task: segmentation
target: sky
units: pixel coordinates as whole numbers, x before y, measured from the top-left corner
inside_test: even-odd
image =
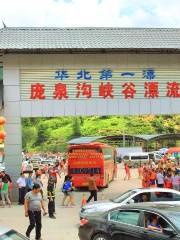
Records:
[[[0,0],[0,27],[3,27],[2,20],[9,27],[180,27],[180,0]]]

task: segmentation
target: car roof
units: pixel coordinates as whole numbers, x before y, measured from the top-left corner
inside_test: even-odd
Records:
[[[0,236],[10,231],[11,230],[13,229],[7,228],[9,227],[1,226],[0,224]]]
[[[180,192],[173,189],[165,188],[161,188],[155,187],[157,188],[140,188],[132,189],[132,191],[136,191],[136,192],[140,193],[143,192],[141,193],[146,192],[168,192],[173,193],[180,194]]]
[[[171,203],[170,204],[166,203],[156,203],[148,202],[145,202],[141,203],[137,203],[126,205],[123,206],[118,208],[119,210],[119,208],[124,209],[137,209],[142,210],[140,209],[144,210],[157,211],[162,213],[171,212],[179,212],[180,214],[180,205],[178,205]]]

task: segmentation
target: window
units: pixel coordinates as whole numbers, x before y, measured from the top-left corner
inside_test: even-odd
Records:
[[[176,201],[180,201],[180,195],[173,193],[173,199],[171,200]]]
[[[113,152],[111,148],[103,148],[102,151],[103,151],[104,159],[107,160],[112,160],[113,158]]]
[[[157,228],[157,232],[159,228],[159,231],[165,228],[171,228],[171,227],[167,221],[165,219],[158,215],[154,213],[149,212],[145,212],[144,217],[144,227],[147,228],[148,228],[148,226],[152,224],[153,219],[155,218],[157,219],[157,223],[156,225],[158,229]]]
[[[12,230],[12,231],[7,232],[7,233],[2,235],[1,237],[0,235],[0,240],[25,240],[26,238],[21,235],[17,233]]]
[[[156,192],[152,193],[152,198],[154,202],[159,201],[173,201],[173,194],[170,192]]]
[[[73,148],[75,149],[71,149],[70,148],[69,153],[84,153],[82,154],[87,153],[100,153],[103,151],[99,148]]]
[[[147,192],[139,194],[134,197],[133,198],[133,199],[135,203],[144,202],[150,202],[151,200],[151,196],[149,192]]]
[[[111,221],[115,221],[120,223],[129,224],[137,226],[138,224],[140,213],[137,211],[122,211],[116,210],[118,211],[114,211],[110,213],[110,219]]]
[[[143,156],[141,155],[137,156],[139,155],[135,156],[131,156],[131,160],[148,160],[149,159],[148,155]]]
[[[116,197],[112,199],[111,200],[116,203],[120,203],[124,201],[136,193],[136,191],[128,190],[130,191],[128,191],[124,193],[119,196]]]
[[[174,212],[170,212],[169,215],[168,215],[171,221],[178,229],[179,231],[180,229],[180,213],[178,212],[172,213]]]

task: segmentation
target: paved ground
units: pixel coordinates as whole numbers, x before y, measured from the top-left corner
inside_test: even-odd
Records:
[[[77,206],[73,208],[69,208],[61,207],[61,203],[63,196],[61,192],[60,193],[60,188],[62,180],[59,180],[56,192],[56,205],[57,219],[55,220],[49,219],[47,216],[43,218],[43,227],[42,234],[43,240],[67,240],[71,239],[74,240],[78,240],[78,229],[79,219],[78,214],[80,209],[80,205],[83,192],[75,192],[75,197]],[[132,179],[128,181],[123,181],[124,170],[122,169],[122,165],[118,165],[118,176],[116,180],[110,184],[109,188],[102,191],[98,193],[99,199],[103,198],[107,199],[118,194],[123,192],[129,189],[140,187],[140,181],[137,177],[137,170],[133,170],[132,175]],[[10,226],[10,227],[15,229],[24,234],[25,230],[28,225],[28,218],[24,218],[24,210],[22,206],[14,206],[11,208],[0,208],[0,225]],[[33,231],[31,239],[34,239],[34,233]],[[85,192],[87,197],[89,195],[88,192]]]

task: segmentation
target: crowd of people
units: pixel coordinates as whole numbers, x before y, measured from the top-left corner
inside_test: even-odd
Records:
[[[138,168],[138,173],[139,177],[142,181],[142,186],[143,188],[152,187],[169,188],[174,189],[178,191],[180,191],[180,171],[178,167],[178,164],[173,161],[169,159],[165,160],[161,160],[156,163],[151,160],[147,163],[141,164]],[[125,164],[124,169],[125,167],[125,175],[124,180],[129,179],[127,180],[131,179],[131,168],[127,165],[129,164]]]
[[[40,186],[42,197],[43,195],[43,178],[51,179],[53,182],[55,187],[56,187],[58,175],[60,177],[64,175],[66,170],[65,169],[66,167],[63,160],[63,164],[61,163],[62,161],[57,163],[53,166],[49,165],[45,165],[43,171],[37,170],[34,173],[33,169],[30,171],[23,171],[21,172],[19,177],[16,182],[16,183],[13,184],[10,176],[4,171],[0,172],[0,201],[3,208],[6,204],[6,203],[10,206],[11,206],[12,198],[12,188],[18,187],[19,193],[19,198],[18,202],[20,206],[24,204],[24,198],[26,193],[31,191],[33,187],[34,184],[38,184]],[[44,172],[44,178],[43,176],[42,172],[43,174]]]

